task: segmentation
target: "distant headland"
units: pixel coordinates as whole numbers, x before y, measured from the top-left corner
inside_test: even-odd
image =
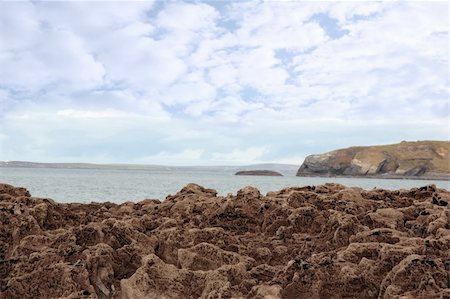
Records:
[[[450,141],[424,141],[408,142],[404,141],[398,144],[371,146],[361,146],[335,150],[327,153],[307,156],[305,160],[297,172],[297,176],[336,176],[359,177],[392,178],[415,179],[450,179],[450,161],[449,159]]]

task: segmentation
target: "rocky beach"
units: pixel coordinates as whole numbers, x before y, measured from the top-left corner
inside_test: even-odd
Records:
[[[0,1],[0,299],[450,299],[450,206],[449,45],[450,1],[264,1],[260,0],[92,1]]]
[[[50,199],[32,197],[26,189],[0,183],[0,298],[273,298],[450,298],[450,192],[432,185],[406,190],[366,190],[334,184],[288,188],[263,195],[254,187],[246,187],[234,194],[222,197],[214,190],[191,184],[163,201],[148,199],[135,203],[127,202],[119,205],[110,203],[62,204]]]

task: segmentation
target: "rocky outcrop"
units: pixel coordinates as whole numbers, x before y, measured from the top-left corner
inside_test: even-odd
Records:
[[[110,203],[72,204],[61,204],[49,199],[31,197],[26,189],[0,184],[0,298],[267,298],[448,298],[450,294],[450,192],[432,185],[421,188],[391,191],[376,189],[370,191],[334,184],[289,188],[263,195],[253,187],[242,188],[236,195],[218,196],[216,191],[191,184],[163,201],[147,199],[137,203],[127,202],[119,205]]]
[[[378,146],[358,147],[354,147],[336,150],[328,153],[308,156],[303,163],[297,172],[297,176],[307,176],[311,175],[328,176],[363,176],[388,177],[433,178],[450,179],[450,161],[449,156],[450,146],[450,142],[442,141],[420,141],[416,142],[402,142],[398,144]]]
[[[280,173],[275,171],[265,170],[246,170],[242,171],[239,171],[234,174],[237,175],[243,175],[260,176],[284,176]]]

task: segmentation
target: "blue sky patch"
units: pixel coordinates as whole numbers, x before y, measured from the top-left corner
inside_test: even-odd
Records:
[[[330,38],[334,39],[338,39],[349,33],[351,31],[344,29],[340,28],[339,23],[338,25],[338,20],[331,18],[328,14],[322,13],[318,13],[320,14],[315,14],[311,19],[311,21],[315,21],[319,23],[319,24],[324,30]]]

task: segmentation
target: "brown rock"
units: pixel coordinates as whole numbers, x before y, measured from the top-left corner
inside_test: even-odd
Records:
[[[440,201],[450,202],[450,192],[432,185],[421,188],[394,191],[375,189],[370,191],[334,184],[289,188],[262,195],[256,188],[246,187],[226,197],[217,196],[217,191],[190,184],[164,201],[147,200],[137,203],[127,202],[120,205],[109,203],[73,204],[61,204],[49,199],[32,198],[27,190],[0,183],[0,298],[266,298],[446,298],[450,293],[448,282],[450,275],[450,209]]]
[[[422,141],[408,142],[404,141],[397,144],[370,146],[363,146],[344,148],[321,154],[311,155],[307,156],[297,172],[297,176],[364,176],[398,178],[404,177],[413,178],[421,178],[450,179],[450,154],[450,141]]]

